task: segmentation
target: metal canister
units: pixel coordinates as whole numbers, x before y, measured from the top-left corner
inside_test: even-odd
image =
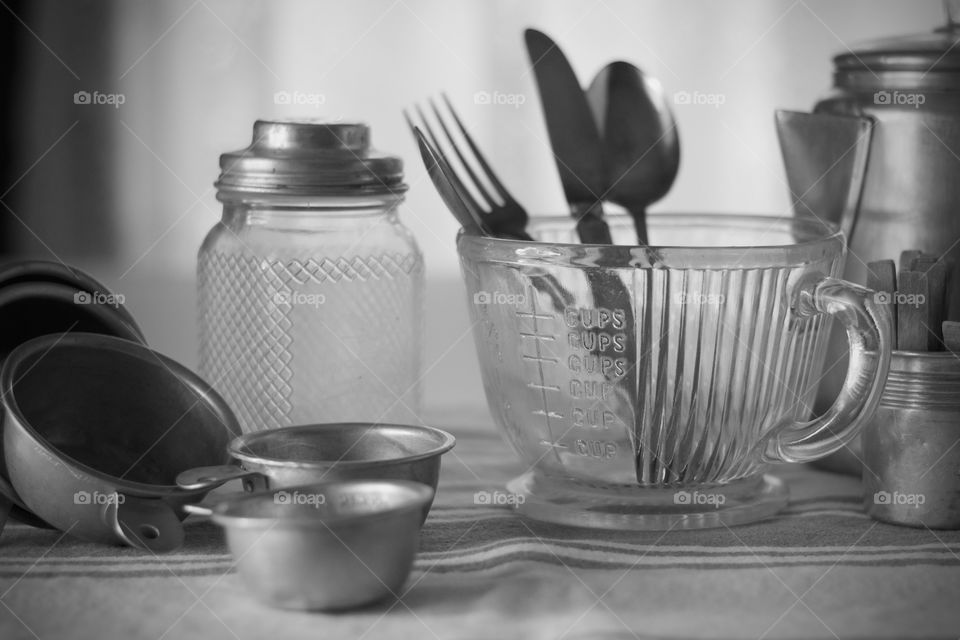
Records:
[[[875,519],[894,524],[941,529],[960,529],[960,357],[949,352],[927,353],[895,351],[892,355],[888,380],[873,421],[862,431],[864,501],[868,513]]]
[[[960,181],[956,180],[956,149],[960,148],[960,0],[945,1],[947,24],[934,31],[917,35],[897,36],[854,46],[834,57],[834,86],[830,94],[816,104],[816,112],[867,117],[874,123],[859,212],[848,241],[850,254],[843,277],[853,282],[867,283],[867,264],[873,260],[896,259],[902,251],[915,249],[942,256],[960,265],[960,214]],[[815,404],[817,414],[828,409],[844,380],[846,341],[843,331],[835,329],[831,336],[827,362],[841,361],[825,373]],[[824,461],[824,467],[859,475],[861,449],[855,440],[849,448]],[[948,318],[960,317],[960,277],[952,278]]]
[[[960,260],[960,249],[954,241],[960,236],[960,216],[955,214],[960,201],[960,181],[953,179],[956,167],[955,149],[960,145],[960,0],[945,2],[947,24],[929,33],[886,38],[854,46],[834,57],[834,85],[831,92],[816,104],[814,111],[837,115],[852,115],[870,118],[874,123],[859,212],[849,240],[850,251],[860,259],[848,259],[844,277],[854,282],[866,282],[868,261],[897,257],[901,251],[916,249]]]

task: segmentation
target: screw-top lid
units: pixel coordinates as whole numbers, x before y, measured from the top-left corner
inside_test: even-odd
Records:
[[[222,192],[243,192],[279,195],[356,195],[402,193],[408,188],[403,181],[403,164],[400,158],[377,151],[370,146],[370,129],[364,123],[327,123],[319,121],[271,121],[257,120],[254,125],[253,141],[249,147],[220,155],[221,174],[215,185]]]
[[[944,0],[946,25],[928,33],[891,37],[865,43],[835,57],[836,81],[839,86],[866,83],[877,86],[909,86],[951,89],[960,87],[960,8],[960,0]]]

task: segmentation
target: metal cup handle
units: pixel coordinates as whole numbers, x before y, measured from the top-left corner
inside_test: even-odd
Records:
[[[879,402],[888,374],[892,349],[892,316],[889,305],[880,304],[875,298],[875,292],[846,281],[817,274],[806,274],[793,289],[793,314],[805,319],[821,313],[831,315],[844,326],[850,349],[850,358],[847,374],[837,398],[827,412],[814,420],[803,422],[789,422],[774,429],[765,442],[764,458],[769,461],[806,462],[821,458],[835,452],[853,440],[873,414]]]
[[[147,550],[154,553],[170,552],[181,547],[184,541],[184,532],[183,527],[173,508],[161,499],[136,497],[115,492],[104,507],[102,514],[103,521],[109,525],[119,540],[132,547]]]
[[[1,495],[0,496],[0,537],[2,534],[3,530],[12,508],[13,503]]]
[[[250,471],[235,465],[218,465],[216,466],[199,467],[182,472],[176,478],[177,485],[183,490],[210,490],[220,486],[232,480],[247,478],[263,478],[262,474],[255,471]]]
[[[213,514],[213,509],[210,507],[197,504],[186,504],[182,506],[183,511],[189,514],[205,518],[210,518]]]

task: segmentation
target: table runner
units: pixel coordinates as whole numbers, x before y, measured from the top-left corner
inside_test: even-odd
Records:
[[[260,605],[246,593],[217,527],[204,521],[187,521],[187,545],[176,553],[157,556],[126,548],[82,543],[61,534],[9,523],[0,540],[0,639],[29,638],[394,638],[958,638],[960,626],[960,533],[896,527],[872,521],[862,511],[859,480],[801,466],[779,466],[772,471],[787,482],[792,493],[789,507],[774,519],[751,525],[700,531],[608,532],[558,526],[521,519],[506,506],[476,504],[476,492],[504,491],[504,483],[524,469],[483,412],[458,410],[429,412],[428,423],[451,431],[458,439],[455,450],[444,457],[439,494],[424,529],[415,569],[399,597],[358,611],[338,614],[283,612]]]

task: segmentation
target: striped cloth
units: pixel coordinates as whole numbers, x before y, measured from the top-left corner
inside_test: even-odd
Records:
[[[0,639],[39,638],[349,638],[851,638],[958,638],[960,627],[960,532],[917,530],[876,523],[863,514],[858,481],[801,466],[775,469],[791,488],[791,505],[778,517],[766,523],[706,531],[612,532],[576,529],[522,520],[506,507],[474,505],[475,492],[500,490],[522,468],[483,413],[438,413],[431,422],[454,432],[458,447],[444,458],[440,491],[424,530],[416,566],[400,598],[347,614],[328,615],[276,611],[260,605],[246,593],[217,528],[205,521],[187,522],[187,545],[177,553],[156,557],[130,549],[81,543],[56,533],[10,523],[0,539]]]

